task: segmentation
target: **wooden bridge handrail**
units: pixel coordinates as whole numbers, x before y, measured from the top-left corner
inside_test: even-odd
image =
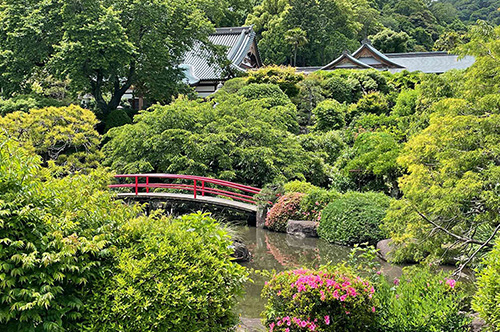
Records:
[[[195,200],[199,191],[203,197],[206,194],[210,194],[227,197],[231,199],[245,202],[253,204],[257,204],[254,195],[259,194],[261,189],[224,180],[217,179],[199,176],[178,174],[156,174],[123,174],[115,175],[115,178],[133,178],[136,183],[116,184],[109,185],[110,188],[135,188],[135,195],[139,194],[139,188],[145,188],[148,194],[150,188],[160,188],[181,190],[192,191]],[[189,180],[193,181],[193,185],[174,183],[151,183],[150,178],[165,179]],[[242,193],[204,186],[206,183],[237,190],[242,192]],[[146,182],[139,182],[139,180],[144,178]]]

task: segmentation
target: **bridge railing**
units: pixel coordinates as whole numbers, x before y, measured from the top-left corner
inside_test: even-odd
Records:
[[[144,188],[146,193],[150,193],[150,189],[160,188],[164,189],[179,190],[192,192],[195,200],[199,195],[204,196],[207,194],[221,196],[235,200],[253,204],[258,204],[254,196],[260,193],[261,189],[228,181],[199,176],[170,174],[122,174],[114,176],[117,178],[131,178],[134,183],[113,184],[108,186],[111,188],[131,188],[135,190],[135,195],[139,194],[140,189]],[[176,183],[154,182],[159,179],[183,180],[189,181],[189,184],[181,183]],[[215,188],[208,186],[209,184],[221,187],[224,189]]]

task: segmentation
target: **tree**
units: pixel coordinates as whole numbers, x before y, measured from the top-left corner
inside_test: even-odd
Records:
[[[308,41],[306,37],[306,32],[300,28],[295,28],[287,31],[285,35],[285,39],[293,48],[293,61],[292,66],[296,66],[297,52],[297,50],[301,47],[302,47],[308,43]]]
[[[106,156],[106,164],[119,172],[131,173],[140,172],[157,172],[195,174],[220,178],[250,185],[262,186],[275,180],[296,179],[306,179],[316,184],[323,184],[327,181],[323,159],[305,151],[294,134],[298,129],[296,108],[277,86],[266,84],[250,84],[240,89],[237,94],[229,94],[222,90],[209,102],[191,101],[181,98],[167,106],[154,105],[150,111],[137,115],[134,124],[111,129],[107,134],[109,141],[104,145],[103,150]]]
[[[408,51],[410,36],[405,32],[396,32],[390,29],[385,29],[375,35],[370,37],[372,43],[375,48],[384,53],[403,53]]]
[[[17,86],[26,84],[38,68],[43,68],[63,79],[70,78],[73,90],[91,93],[96,100],[98,108],[106,115],[118,106],[123,95],[131,86],[153,99],[168,100],[179,90],[182,72],[177,66],[181,61],[186,51],[192,48],[195,43],[200,43],[208,48],[207,35],[214,29],[195,0],[146,2],[129,0],[123,1],[110,0],[54,1],[49,2],[33,1],[29,7],[14,0],[6,0],[0,8],[0,15],[3,23],[0,29],[0,43],[2,47],[0,59],[3,80],[9,84],[3,85],[2,92],[6,96],[18,90]]]
[[[63,168],[64,172],[88,171],[99,166],[100,160],[103,156],[99,149],[101,137],[95,129],[98,121],[92,112],[75,105],[65,107],[50,107],[39,109],[33,109],[28,112],[17,111],[0,118],[0,125],[3,134],[18,141],[26,149],[32,151],[42,157],[43,165],[53,162]]]
[[[500,179],[500,150],[500,115],[483,111],[481,115],[470,114],[474,107],[466,102],[453,99],[442,101],[435,106],[436,113],[431,115],[429,126],[419,134],[412,137],[404,148],[397,162],[408,171],[399,181],[400,187],[404,195],[403,199],[392,203],[385,222],[385,228],[399,249],[397,260],[409,259],[420,261],[430,254],[432,258],[458,259],[464,264],[469,264],[475,256],[491,246],[490,242],[500,228],[499,212],[500,208],[500,194],[498,186]]]
[[[369,4],[361,1],[356,7],[346,0],[322,0],[318,1],[310,0],[305,1],[291,0],[264,0],[261,5],[255,8],[253,14],[249,15],[246,24],[256,24],[256,29],[259,36],[259,47],[263,52],[264,62],[269,63],[281,64],[285,62],[289,47],[283,36],[288,30],[299,28],[305,32],[309,43],[297,52],[298,63],[302,65],[323,65],[335,58],[345,49],[352,49],[358,45],[356,39],[359,31],[363,28],[363,24],[359,22],[357,12]]]

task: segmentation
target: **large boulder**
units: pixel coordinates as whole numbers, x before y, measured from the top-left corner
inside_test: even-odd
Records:
[[[250,261],[251,257],[251,254],[245,244],[237,240],[233,241],[234,252],[232,256],[234,257],[236,262],[245,262]]]
[[[287,224],[287,233],[293,235],[304,237],[318,237],[317,231],[318,223],[313,221],[295,220],[289,220]]]
[[[379,257],[385,261],[389,260],[388,259],[388,256],[392,250],[391,244],[392,240],[390,239],[384,239],[386,240],[382,240],[377,243],[376,248],[378,250],[377,254],[378,252]]]

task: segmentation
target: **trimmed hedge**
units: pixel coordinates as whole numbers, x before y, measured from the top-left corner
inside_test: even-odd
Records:
[[[321,238],[333,243],[349,245],[368,242],[374,244],[385,237],[379,226],[386,213],[390,203],[390,198],[384,194],[373,192],[360,193],[358,192],[348,192],[332,202],[323,210],[321,222],[318,228],[318,233]]]

